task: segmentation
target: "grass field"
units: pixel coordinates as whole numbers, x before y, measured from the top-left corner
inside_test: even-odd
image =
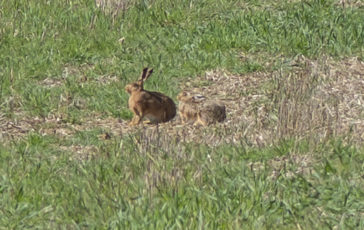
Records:
[[[364,229],[364,66],[364,5],[363,1],[309,0],[305,1],[291,0],[196,0],[183,1],[143,0],[114,0],[115,5],[96,4],[93,0],[50,1],[46,0],[16,0],[0,2],[0,229],[52,228],[137,229]],[[160,91],[175,99],[181,89],[199,89],[203,94],[218,97],[226,102],[228,117],[226,122],[208,127],[182,126],[177,119],[167,124],[132,128],[126,125],[133,115],[127,108],[128,95],[123,91],[126,84],[137,79],[144,66],[154,67],[154,75],[144,84],[147,89]]]

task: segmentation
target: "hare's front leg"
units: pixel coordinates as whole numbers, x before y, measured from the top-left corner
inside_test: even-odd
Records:
[[[179,114],[180,120],[182,124],[185,124],[187,120],[183,113],[181,112],[179,112]]]
[[[131,126],[138,125],[141,121],[143,117],[143,114],[138,111],[139,110],[133,109],[134,117],[133,115],[132,121],[128,124]]]
[[[137,125],[141,122],[142,118],[141,119],[140,115],[138,115],[134,114],[134,115],[131,122],[128,124],[131,126]]]
[[[137,121],[136,123],[137,116],[134,115],[132,119],[129,123],[129,126],[133,126],[137,124]]]

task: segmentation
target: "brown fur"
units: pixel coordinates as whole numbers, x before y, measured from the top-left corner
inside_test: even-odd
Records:
[[[198,95],[194,96],[187,92],[183,91],[176,97],[179,101],[179,114],[181,118],[182,123],[188,122],[192,122],[196,125],[201,125],[205,126],[210,125],[217,122],[223,122],[226,118],[226,110],[225,105],[212,101],[208,101],[205,97]]]
[[[175,104],[172,99],[165,95],[161,93],[144,90],[143,85],[144,81],[149,78],[153,71],[152,69],[148,71],[148,68],[144,68],[140,79],[136,82],[126,85],[125,90],[130,95],[128,103],[129,104],[129,108],[133,113],[134,115],[129,125],[137,125],[145,118],[149,119],[150,122],[155,123],[166,122],[174,118],[176,114],[176,108]]]
[[[182,123],[184,123],[190,121],[196,121],[197,117],[198,109],[198,105],[193,99],[193,97],[188,94],[186,93],[188,92],[181,92],[177,97],[178,102],[179,100],[179,105],[178,107],[179,113]]]
[[[213,124],[217,122],[223,122],[226,118],[226,109],[224,105],[215,103],[208,103],[203,106],[202,107],[199,112],[195,124],[200,124],[204,126],[207,126]]]

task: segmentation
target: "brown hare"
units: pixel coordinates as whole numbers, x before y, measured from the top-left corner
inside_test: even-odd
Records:
[[[183,90],[177,97],[179,104],[179,113],[182,123],[188,122],[192,122],[196,125],[201,125],[206,126],[218,122],[223,122],[226,118],[226,110],[225,105],[218,102],[206,100],[205,96],[199,95],[194,95],[194,96],[187,92]]]
[[[142,118],[146,118],[152,123],[157,123],[166,122],[174,118],[176,114],[176,106],[171,98],[161,93],[144,90],[143,85],[144,81],[148,79],[152,73],[153,69],[144,68],[141,76],[139,80],[135,82],[128,84],[125,88],[126,92],[130,95],[128,103],[130,109],[133,113],[133,117],[129,125],[136,125],[140,123],[144,119]]]

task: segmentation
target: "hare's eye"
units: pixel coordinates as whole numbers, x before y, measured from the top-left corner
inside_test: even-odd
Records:
[[[202,100],[206,98],[202,95],[195,95],[193,98],[196,100]]]

